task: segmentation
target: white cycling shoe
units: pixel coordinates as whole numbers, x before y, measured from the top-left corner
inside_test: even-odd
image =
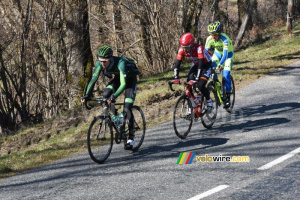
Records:
[[[212,99],[208,99],[210,100],[207,100],[207,110],[211,110],[213,107],[213,103]]]

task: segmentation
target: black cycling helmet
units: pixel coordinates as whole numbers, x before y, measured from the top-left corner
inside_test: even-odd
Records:
[[[103,46],[99,49],[98,53],[98,57],[101,58],[108,59],[112,57],[113,55],[113,51],[111,47],[109,46]]]

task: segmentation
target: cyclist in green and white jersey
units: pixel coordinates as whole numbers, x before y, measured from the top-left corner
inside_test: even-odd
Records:
[[[233,45],[231,40],[226,34],[221,32],[222,26],[220,22],[219,21],[215,21],[208,26],[208,31],[210,35],[206,40],[205,49],[210,50],[213,46],[214,50],[214,53],[212,57],[212,63],[213,67],[219,69],[224,68],[223,73],[224,79],[225,77],[225,82],[226,98],[224,107],[229,109],[230,105],[230,101],[231,85],[230,71],[232,70],[233,62]]]
[[[125,117],[129,120],[129,136],[127,142],[126,149],[131,149],[134,144],[134,122],[132,117],[132,107],[135,100],[136,95],[137,83],[137,77],[140,73],[136,65],[133,60],[125,57],[119,57],[113,56],[113,49],[109,46],[102,46],[98,52],[98,60],[95,67],[93,76],[88,85],[85,96],[81,98],[81,102],[84,103],[85,99],[89,98],[92,94],[93,88],[96,82],[99,77],[101,71],[103,70],[104,75],[110,78],[114,77],[107,85],[103,92],[103,97],[108,99],[108,103],[115,103],[117,97],[125,90],[125,96],[123,112]],[[124,131],[124,127],[121,127],[121,131]]]

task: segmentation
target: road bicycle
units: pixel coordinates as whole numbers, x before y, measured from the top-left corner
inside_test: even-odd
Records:
[[[235,86],[234,81],[232,76],[230,74],[231,82],[231,87],[232,89],[230,93],[230,107],[228,108],[225,107],[226,96],[225,85],[225,79],[223,76],[223,70],[218,70],[212,69],[211,79],[207,85],[207,87],[210,91],[214,91],[213,92],[216,97],[218,107],[219,106],[224,105],[224,109],[230,114],[234,106],[235,100]],[[217,75],[220,74],[220,76]]]
[[[168,83],[171,91],[176,91],[172,87],[173,84],[180,84],[185,86],[185,93],[181,96],[179,98],[176,102],[174,107],[173,116],[173,125],[175,133],[179,138],[184,139],[186,138],[190,131],[193,123],[193,121],[197,122],[200,118],[204,127],[208,129],[212,127],[216,119],[218,106],[216,103],[216,98],[215,93],[211,92],[211,98],[213,101],[213,108],[208,110],[206,104],[207,106],[206,100],[199,90],[198,92],[196,87],[197,81],[191,80],[187,82],[183,82],[169,81]],[[194,93],[198,95],[195,97]]]
[[[95,116],[89,127],[87,138],[87,142],[88,150],[90,156],[93,161],[100,164],[104,163],[111,153],[114,141],[116,144],[120,144],[123,140],[124,144],[124,149],[127,142],[129,131],[129,121],[128,119],[132,118],[134,122],[134,127],[135,139],[134,137],[135,144],[132,149],[132,151],[137,151],[143,143],[145,137],[146,129],[146,122],[145,117],[142,110],[139,106],[132,106],[132,116],[130,116],[124,113],[124,120],[120,124],[113,120],[113,116],[112,111],[116,110],[115,114],[117,111],[114,106],[117,105],[124,106],[124,103],[116,103],[109,105],[106,98],[94,98],[86,101],[85,105],[87,109],[92,109],[88,102],[95,102],[101,106],[104,104],[103,108],[103,112],[99,116]],[[121,129],[122,125],[126,128]]]

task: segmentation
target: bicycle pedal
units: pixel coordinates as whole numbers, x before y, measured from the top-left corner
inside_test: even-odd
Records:
[[[129,145],[125,145],[124,148],[126,150],[132,150],[133,148],[133,146]]]

